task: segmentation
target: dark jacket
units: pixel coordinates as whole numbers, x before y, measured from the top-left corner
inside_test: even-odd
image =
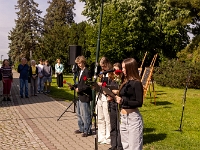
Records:
[[[86,80],[91,80],[92,76],[91,78],[91,74],[89,70],[87,69],[89,68],[85,68],[83,72],[82,73],[81,77],[77,79],[80,79],[77,85],[76,86],[78,89],[79,90],[78,95],[81,102],[90,102],[92,99],[92,92],[91,87],[87,84],[85,83],[88,82],[83,79],[86,78],[88,79]],[[79,70],[79,74],[80,76],[80,72]]]
[[[109,107],[111,107],[111,108],[116,110],[117,106],[117,104],[115,100],[113,99],[114,100],[109,102]],[[119,89],[119,87],[118,83],[113,80],[110,84],[110,86],[116,87],[114,88],[115,90]],[[109,86],[108,87],[109,89]]]
[[[20,64],[18,67],[18,73],[20,73],[20,77],[19,78],[24,80],[28,80],[29,72],[29,67],[26,63],[25,65]]]
[[[136,80],[130,80],[125,84],[124,84],[119,93],[120,97],[122,97],[123,101],[121,107],[125,109],[133,109],[138,107],[142,107],[143,101],[143,87],[141,82]]]
[[[32,67],[30,65],[29,74],[31,78],[33,76],[31,75],[35,75],[35,74],[32,74]],[[38,76],[38,68],[36,66],[36,74]]]

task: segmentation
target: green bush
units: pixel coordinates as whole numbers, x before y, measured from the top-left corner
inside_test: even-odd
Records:
[[[12,65],[14,65],[14,68],[17,72],[18,66],[20,63],[21,62],[16,62]]]
[[[165,86],[177,88],[184,88],[186,83],[187,78],[191,71],[191,74],[189,82],[188,87],[193,88],[199,89],[200,87],[200,63],[193,64],[188,62],[182,62],[172,59],[174,60],[169,60],[161,62],[159,67],[156,67],[154,71],[154,79],[158,85]]]

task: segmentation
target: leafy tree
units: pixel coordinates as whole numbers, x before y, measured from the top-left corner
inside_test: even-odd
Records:
[[[84,20],[83,22],[77,23],[72,24],[70,28],[70,33],[69,44],[72,45],[78,45],[82,47],[83,56],[84,55],[85,55],[87,51],[86,40],[86,29],[85,29],[87,24]]]
[[[182,24],[182,20],[190,13],[185,9],[176,8],[171,8],[169,4],[168,5],[167,0],[158,0],[155,5],[154,7],[152,4],[154,11],[154,17],[151,23],[151,24],[154,28],[153,33],[152,32],[154,38],[153,39],[154,41],[151,40],[151,43],[154,43],[155,47],[153,48],[158,49],[159,54],[165,57],[170,58],[174,58],[176,57],[176,53],[183,49],[189,42],[189,37],[187,34],[189,26],[186,24]]]
[[[73,0],[67,0],[69,1],[63,0],[53,0],[50,2],[51,1],[47,2],[51,5],[47,8],[47,13],[44,18],[44,31],[41,43],[40,49],[40,53],[44,54],[43,55],[43,58],[48,59],[51,63],[55,62],[56,58],[61,58],[63,63],[67,65],[68,54],[69,40],[69,36],[70,34],[69,29],[72,23],[74,23],[74,17],[75,15],[73,11],[75,3],[75,1]]]
[[[176,53],[185,47],[188,42],[187,25],[183,25],[178,21],[176,19],[183,17],[187,15],[188,11],[170,7],[166,0],[157,0],[153,1],[149,0],[131,0],[127,1],[115,0],[105,2],[104,10],[102,30],[101,37],[101,45],[100,56],[106,56],[110,58],[113,62],[122,60],[128,57],[133,57],[141,61],[145,51],[149,52],[148,58],[150,63],[152,57],[155,53],[159,53],[163,57],[173,58],[176,57]],[[99,21],[96,23],[91,21],[89,25],[86,28],[88,49],[90,50],[91,54],[91,62],[95,60],[96,45],[97,33],[99,25]],[[86,10],[95,7],[87,1],[86,6]],[[91,16],[90,11],[87,11],[86,15],[91,18],[96,15]],[[99,20],[99,14],[96,18]],[[99,12],[98,8],[95,12]]]
[[[37,47],[39,39],[41,36],[42,22],[42,18],[40,17],[41,11],[37,9],[38,5],[38,4],[33,1],[35,0],[18,0],[17,4],[15,8],[20,11],[16,12],[17,16],[17,18],[15,21],[16,25],[15,26],[9,33],[8,39],[10,40],[9,46],[10,50],[8,54],[12,61],[18,61],[22,57],[26,57],[29,61],[30,57],[30,51],[35,52],[35,48]]]
[[[181,0],[183,1],[175,0],[169,0],[169,4],[173,7],[177,7],[183,9],[185,9],[189,11],[188,15],[183,19],[182,18],[182,22],[186,24],[190,24],[190,27],[187,31],[193,34],[194,36],[194,37],[190,44],[184,49],[180,52],[178,54],[179,59],[183,61],[189,61],[194,63],[199,62],[200,62],[200,46],[199,48],[200,42],[200,35],[199,37],[200,31],[200,23],[199,25],[200,17],[200,0]]]

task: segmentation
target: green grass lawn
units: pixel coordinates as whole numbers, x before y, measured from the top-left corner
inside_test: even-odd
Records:
[[[58,90],[57,85],[56,78],[54,77],[52,77],[52,83],[51,92],[50,94],[54,99],[59,100],[63,100],[72,101],[74,98],[74,92],[73,90],[69,90],[71,89],[66,85],[68,84],[63,84],[63,87],[59,89]],[[72,83],[73,85],[73,76],[71,75],[65,75],[63,78],[63,80],[67,80],[65,81]]]
[[[182,132],[178,131],[179,129],[182,110],[183,106],[182,101],[183,97],[184,89],[179,89],[157,86],[159,85],[155,85],[156,97],[156,105],[154,105],[154,99],[149,96],[149,92],[144,100],[144,104],[140,111],[143,117],[144,125],[144,150],[196,150],[200,149],[200,90],[190,89],[187,90],[187,94],[184,113],[182,128]],[[66,85],[61,89],[57,88],[55,77],[53,80],[51,94],[55,99],[72,100],[73,98],[73,92]],[[68,82],[73,83],[72,76],[65,76],[64,79]]]
[[[147,150],[195,150],[200,149],[200,116],[199,118],[200,110],[200,90],[190,89],[187,90],[187,94],[184,113],[182,128],[182,132],[178,131],[179,129],[181,116],[183,105],[182,101],[183,97],[184,89],[179,89],[157,86],[156,84],[155,88],[156,94],[156,105],[152,104],[149,94],[144,100],[144,104],[142,108],[140,108],[141,113],[143,117],[144,123],[144,149]],[[152,97],[152,102],[154,101]]]

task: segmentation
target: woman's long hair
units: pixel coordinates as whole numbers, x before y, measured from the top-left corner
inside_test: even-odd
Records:
[[[139,75],[138,68],[138,64],[134,58],[128,58],[122,61],[124,62],[121,62],[125,64],[126,73],[126,76],[124,76],[123,84],[121,85],[120,89],[122,88],[124,84],[125,84],[130,80],[136,80],[141,81],[141,79]]]
[[[121,63],[115,63],[114,65],[113,63],[113,68],[116,67],[118,67],[120,71],[121,69],[122,71],[122,67]],[[113,80],[114,80],[115,76],[115,74],[113,73],[110,78]],[[120,76],[120,80],[121,78],[123,82],[123,73],[122,73],[118,76]]]
[[[5,66],[5,61],[9,61],[8,62],[10,61],[8,59],[4,59],[2,63],[4,68]]]

